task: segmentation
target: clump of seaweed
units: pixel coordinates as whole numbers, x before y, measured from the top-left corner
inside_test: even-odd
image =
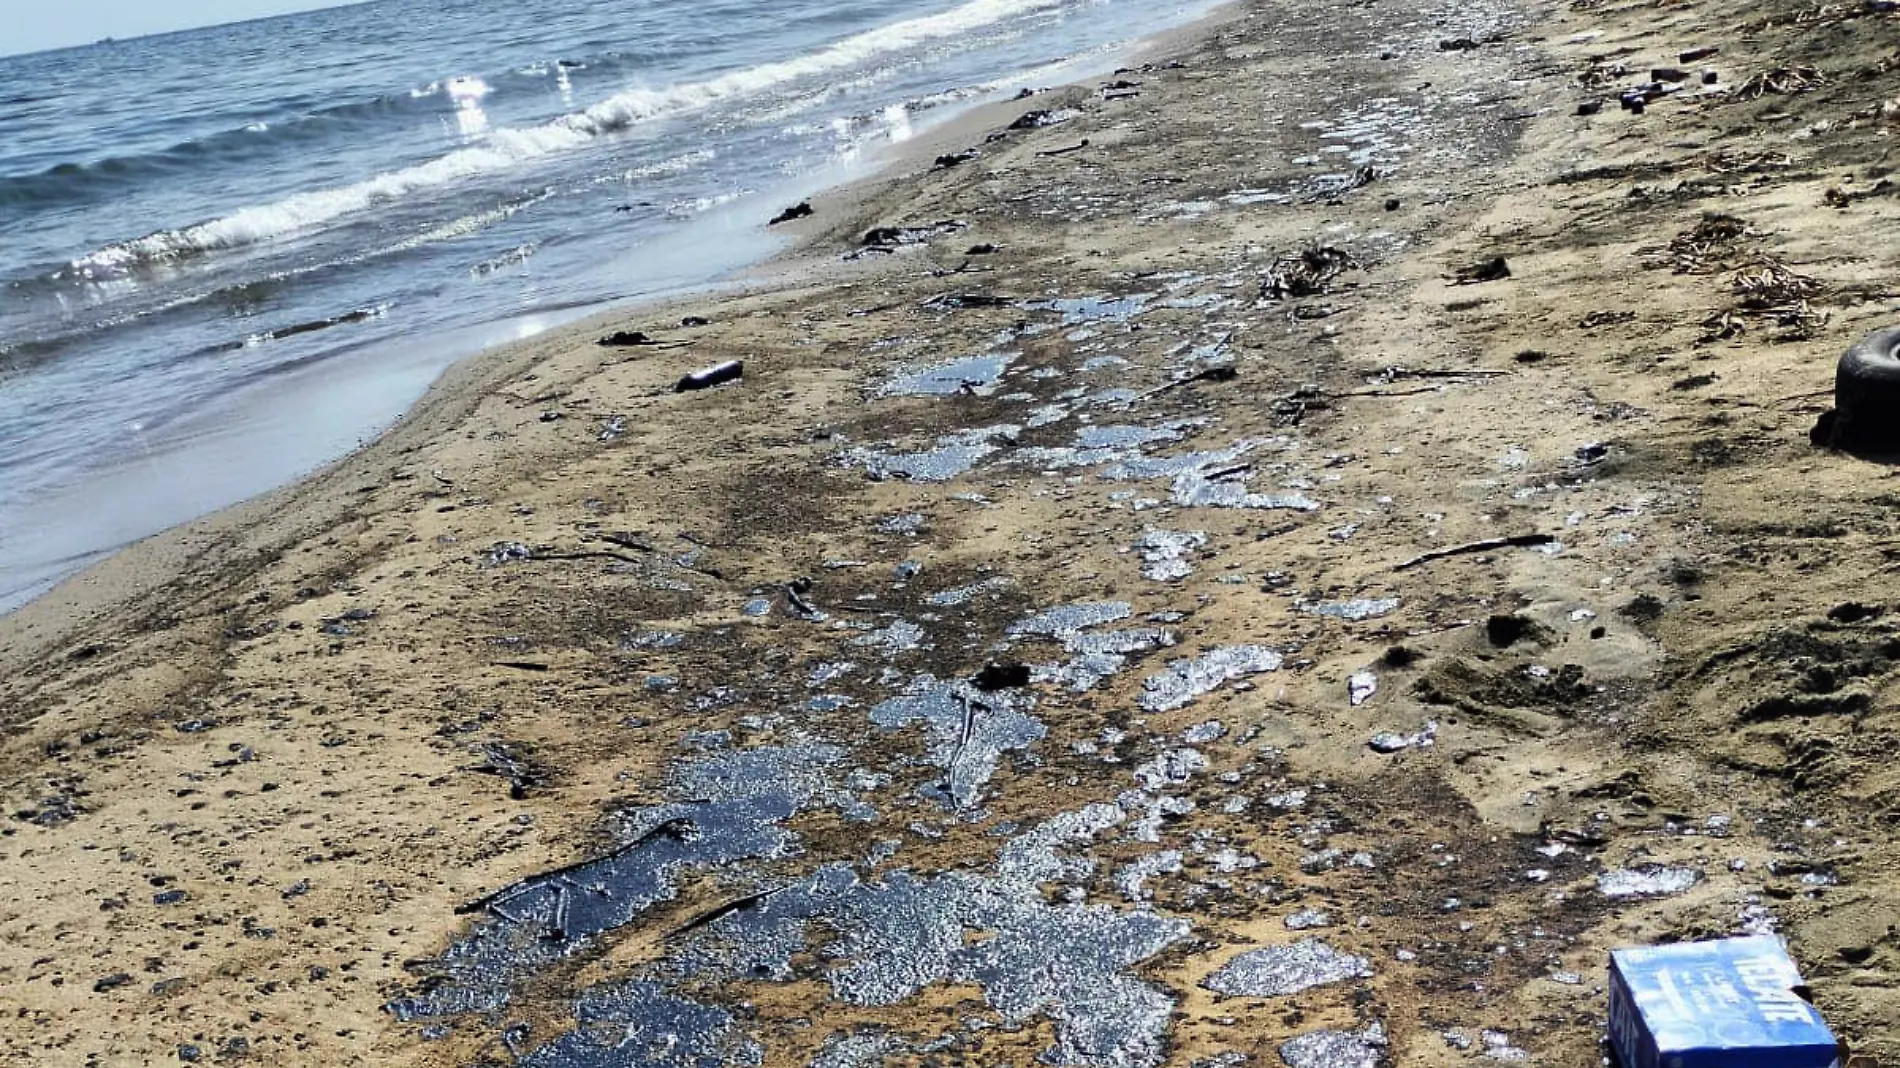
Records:
[[[1741,239],[1754,233],[1745,221],[1735,216],[1718,213],[1708,213],[1693,227],[1677,235],[1666,247],[1644,249],[1645,265],[1652,269],[1667,267],[1677,274],[1710,274],[1731,268],[1738,255],[1737,246]]]
[[[1816,278],[1799,273],[1779,260],[1764,256],[1729,277],[1728,288],[1738,298],[1737,305],[1704,320],[1703,343],[1729,339],[1746,333],[1754,326],[1766,324],[1778,329],[1777,340],[1801,340],[1814,336],[1828,320],[1828,314],[1814,310],[1810,300],[1822,293],[1824,287]]]
[[[1282,257],[1271,266],[1262,285],[1262,296],[1269,300],[1310,297],[1324,293],[1335,279],[1345,271],[1359,268],[1360,264],[1350,253],[1333,246],[1314,245],[1295,255]]]
[[[1755,100],[1767,95],[1793,95],[1813,90],[1826,84],[1826,77],[1815,68],[1806,66],[1779,67],[1753,75],[1740,84],[1733,92],[1734,98],[1740,100]]]

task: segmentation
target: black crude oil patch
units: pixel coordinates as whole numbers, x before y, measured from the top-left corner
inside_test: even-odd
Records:
[[[931,738],[928,760],[944,771],[944,779],[924,792],[956,812],[974,807],[1006,751],[1024,749],[1045,737],[1046,727],[1025,712],[1033,706],[1033,697],[1002,692],[984,692],[966,682],[945,682],[925,673],[914,679],[905,694],[880,703],[871,710],[870,719],[887,732],[920,722],[928,727]]]
[[[1114,1068],[1160,1064],[1174,999],[1127,971],[1187,936],[1188,922],[1155,914],[1075,903],[1049,904],[1039,886],[1044,882],[1086,877],[1094,863],[1062,852],[1124,821],[1115,805],[1099,804],[1053,818],[1006,844],[991,876],[958,871],[927,876],[899,870],[866,880],[847,864],[827,865],[805,881],[726,914],[697,931],[679,955],[691,974],[711,978],[795,981],[794,960],[818,942],[832,996],[850,1005],[896,1006],[939,984],[980,985],[990,1006],[1012,1027],[1041,1015],[1056,1023],[1056,1044],[1041,1057],[1047,1063]]]
[[[1297,942],[1242,954],[1203,981],[1203,986],[1214,992],[1231,997],[1285,997],[1316,987],[1373,976],[1372,968],[1365,958],[1339,951],[1319,938],[1308,938]]]
[[[920,396],[948,396],[960,394],[986,395],[1000,379],[1015,357],[1010,352],[971,357],[895,376],[875,388],[874,395],[881,397]]]
[[[733,1028],[733,1017],[722,1009],[677,998],[654,983],[635,981],[594,987],[578,997],[574,1009],[575,1028],[515,1061],[520,1068],[713,1068],[717,1066],[756,1066],[763,1062],[760,1046]]]
[[[814,802],[840,805],[850,812],[858,802],[831,786],[826,769],[838,763],[843,752],[832,746],[804,745],[766,749],[716,751],[688,762],[674,773],[674,793],[689,800],[642,809],[630,818],[640,829],[610,853],[519,881],[457,911],[483,914],[471,932],[438,958],[411,966],[423,978],[414,992],[384,1007],[403,1022],[494,1011],[508,1004],[517,986],[608,934],[630,924],[653,905],[676,896],[675,878],[680,872],[784,855],[796,841],[780,823]]]

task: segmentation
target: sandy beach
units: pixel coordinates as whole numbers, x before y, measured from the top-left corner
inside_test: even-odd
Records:
[[[1292,1065],[1598,1064],[1610,948],[1759,930],[1783,934],[1838,1035],[1875,1064],[1900,1058],[1895,830],[1893,468],[1810,445],[1841,352],[1893,314],[1885,231],[1900,215],[1886,162],[1900,109],[1889,13],[1853,4],[1239,2],[1108,77],[972,113],[914,143],[878,178],[813,200],[795,250],[721,292],[626,310],[458,364],[394,430],[317,477],[130,549],[0,622],[0,990],[0,1058],[15,1064],[532,1065]],[[740,382],[675,393],[683,374],[742,359]],[[1658,73],[1664,86],[1638,114],[1617,100]],[[600,346],[612,331],[639,331],[655,344]]]

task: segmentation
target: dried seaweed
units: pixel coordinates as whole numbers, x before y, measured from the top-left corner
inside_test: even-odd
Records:
[[[1733,91],[1733,98],[1739,100],[1755,100],[1767,95],[1793,95],[1813,90],[1827,84],[1827,78],[1815,68],[1806,66],[1779,67],[1752,75]]]
[[[1744,237],[1754,233],[1745,221],[1735,216],[1718,213],[1707,213],[1695,227],[1678,234],[1667,246],[1641,249],[1646,269],[1660,269],[1666,267],[1676,274],[1711,274],[1732,268],[1738,253],[1737,244]]]
[[[1269,300],[1310,297],[1325,293],[1332,281],[1347,270],[1358,269],[1361,265],[1350,253],[1332,246],[1313,245],[1296,255],[1279,258],[1270,268],[1262,286],[1262,296]]]

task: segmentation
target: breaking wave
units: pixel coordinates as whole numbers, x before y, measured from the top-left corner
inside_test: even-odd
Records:
[[[868,30],[801,57],[759,65],[704,80],[661,88],[625,90],[586,109],[531,128],[495,130],[480,144],[354,184],[292,195],[272,203],[244,208],[228,216],[107,246],[72,262],[66,275],[83,279],[113,278],[138,268],[251,245],[315,229],[341,217],[460,180],[521,165],[657,119],[749,97],[808,78],[839,72],[905,49],[957,37],[1010,18],[1060,8],[1075,0],[970,0],[957,8]]]

